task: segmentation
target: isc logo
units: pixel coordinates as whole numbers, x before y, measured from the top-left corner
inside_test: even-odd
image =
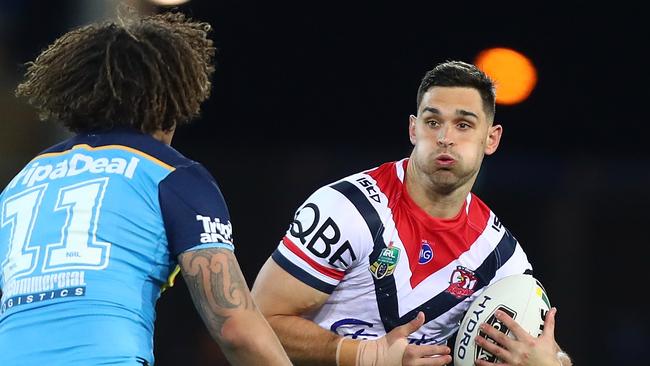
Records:
[[[362,187],[364,187],[367,192],[368,197],[372,199],[372,200],[376,202],[381,203],[381,199],[375,188],[375,187],[372,182],[370,182],[367,178],[363,177],[360,178],[356,180],[359,182]]]

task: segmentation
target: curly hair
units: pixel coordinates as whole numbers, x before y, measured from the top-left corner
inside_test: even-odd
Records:
[[[16,88],[16,96],[25,98],[37,109],[42,120],[54,120],[62,123],[73,132],[83,132],[109,129],[122,126],[130,126],[149,134],[158,130],[168,131],[199,116],[200,104],[209,97],[215,50],[212,40],[207,37],[212,27],[207,23],[194,21],[178,11],[139,17],[131,11],[126,19],[121,17],[117,20],[91,24],[71,31],[58,38],[32,62],[28,63],[24,81]]]

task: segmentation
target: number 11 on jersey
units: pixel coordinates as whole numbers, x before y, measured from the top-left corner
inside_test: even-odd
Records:
[[[29,275],[37,268],[40,255],[44,255],[42,272],[76,269],[102,269],[108,265],[111,244],[96,240],[97,226],[105,193],[109,178],[99,178],[85,181],[60,188],[56,193],[57,197],[54,207],[42,207],[43,196],[55,192],[48,191],[48,184],[39,185],[28,190],[7,198],[2,207],[1,226],[4,231],[9,224],[9,252],[2,264],[4,281]],[[46,212],[43,210],[65,211],[65,221],[60,230],[61,234],[58,242],[48,243],[44,247],[31,242],[32,236],[38,237],[39,226],[34,226],[40,212]]]

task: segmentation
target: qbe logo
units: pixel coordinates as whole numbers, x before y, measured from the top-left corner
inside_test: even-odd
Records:
[[[204,232],[200,234],[200,242],[204,244],[207,243],[225,243],[232,244],[232,226],[229,220],[225,223],[222,223],[219,218],[212,219],[212,218],[208,216],[196,215],[196,220],[202,223]]]

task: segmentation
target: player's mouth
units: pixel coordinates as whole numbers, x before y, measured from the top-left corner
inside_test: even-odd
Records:
[[[436,164],[437,165],[441,167],[450,167],[454,165],[456,163],[456,159],[454,159],[451,155],[447,154],[441,154],[437,156],[436,156],[435,160]]]

